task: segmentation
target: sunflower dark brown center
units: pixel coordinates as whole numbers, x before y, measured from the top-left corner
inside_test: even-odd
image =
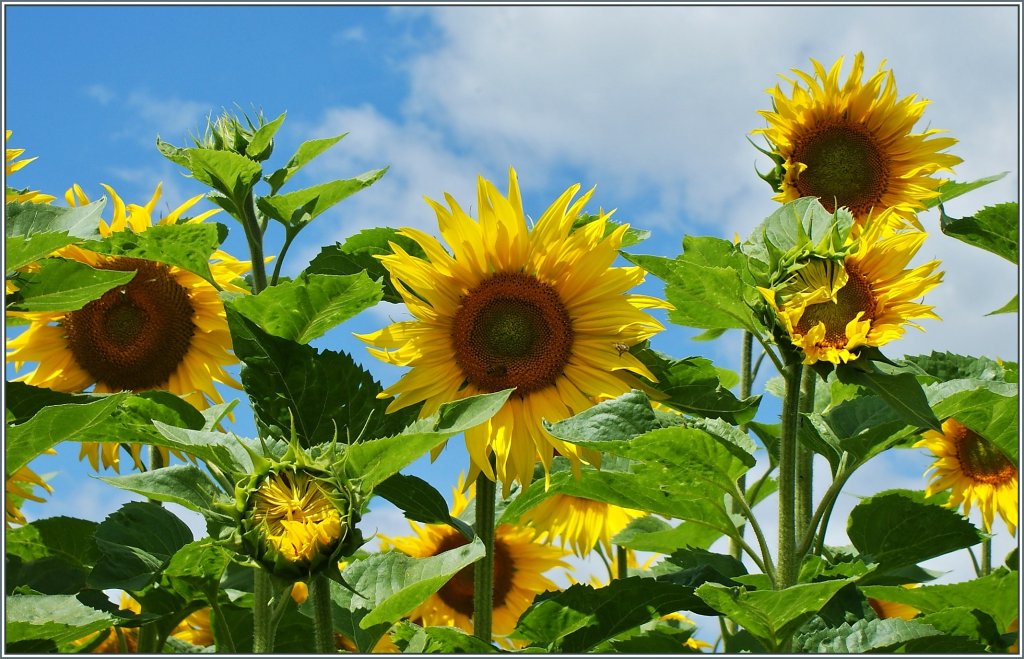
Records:
[[[845,123],[834,123],[816,127],[796,142],[791,159],[807,165],[795,182],[801,196],[815,196],[832,213],[836,205],[849,208],[856,217],[864,215],[880,202],[886,190],[889,177],[887,159],[874,138],[865,128]]]
[[[570,357],[573,344],[572,322],[564,305],[555,289],[531,276],[520,273],[500,273],[490,277],[464,296],[452,324],[451,337],[456,362],[469,382],[486,391],[497,391],[515,386],[521,395],[552,385],[561,374]]]
[[[1017,468],[997,447],[965,426],[958,426],[954,432],[954,438],[957,455],[962,473],[975,482],[997,485],[1006,483],[1017,476]]]
[[[194,311],[187,290],[177,282],[166,265],[141,259],[115,257],[95,266],[100,269],[137,272],[132,280],[107,292],[100,298],[65,316],[63,325],[68,346],[78,365],[97,381],[115,390],[144,390],[163,386],[187,355],[196,328],[192,319]]]
[[[457,573],[438,591],[438,595],[448,607],[468,617],[473,615],[474,575],[474,566],[468,566]],[[496,609],[504,605],[512,587],[516,570],[507,546],[501,538],[496,538],[494,544],[493,608]],[[436,550],[434,555],[466,545],[468,542],[461,533],[454,532],[443,539]]]
[[[875,299],[871,287],[864,276],[847,266],[848,281],[836,294],[836,302],[827,302],[808,305],[795,328],[797,333],[805,335],[820,323],[824,323],[826,332],[821,344],[838,348],[846,346],[848,341],[846,330],[847,324],[856,318],[858,312],[863,312],[862,320],[874,320],[876,309]]]

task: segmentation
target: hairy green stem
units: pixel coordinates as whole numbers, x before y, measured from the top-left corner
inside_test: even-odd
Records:
[[[139,629],[136,652],[139,654],[154,654],[159,652],[159,633],[156,621],[143,624]]]
[[[786,367],[783,374],[785,379],[785,390],[782,409],[778,467],[779,475],[778,555],[775,587],[778,591],[796,584],[799,566],[799,559],[797,555],[795,518],[796,490],[797,435],[799,424],[800,383],[803,369],[801,363],[792,363]]]
[[[798,440],[797,445],[796,472],[796,492],[795,496],[796,516],[795,522],[797,539],[803,537],[811,532],[810,528],[813,506],[813,451]],[[800,400],[800,413],[805,414],[813,413],[817,375],[811,368],[804,368],[802,373]]]
[[[262,242],[263,237],[255,207],[253,192],[249,190],[239,209],[242,216],[240,219],[245,233],[250,253],[252,269],[253,294],[257,294],[267,287],[267,281]]]
[[[774,583],[777,573],[766,538],[749,505],[743,493],[739,491],[738,486],[734,486],[732,496],[734,501],[739,503],[742,513],[747,519],[757,539],[761,552],[761,561],[757,560],[756,556],[745,542],[742,537],[735,538],[740,547],[745,549],[754,559],[758,566]]]
[[[847,469],[848,453],[844,452],[841,456],[835,478],[824,495],[813,515],[807,527],[803,532],[802,540],[797,551],[798,561],[802,559],[810,549],[811,545],[814,541],[816,531],[820,528],[816,553],[821,555],[824,544],[824,539],[829,519],[839,493],[853,471]]]
[[[740,388],[739,395],[742,400],[750,397],[752,385],[752,373],[751,366],[753,339],[752,333],[744,330],[741,354],[740,379]],[[741,525],[737,529],[738,538],[730,538],[730,555],[739,560],[742,554],[742,550],[737,540],[742,539],[745,531],[745,525]],[[744,474],[739,477],[737,484],[739,492],[744,493],[746,488],[746,475]],[[732,512],[738,515],[741,511],[740,503],[734,500],[731,506]],[[740,431],[746,433],[747,425],[742,423],[739,427]]]
[[[987,537],[981,542],[981,555],[980,576],[986,576],[990,574],[992,570],[992,553],[991,538]]]
[[[276,622],[273,618],[270,606],[270,602],[273,591],[270,574],[262,568],[256,568],[254,578],[253,622],[254,626],[253,652],[257,654],[265,654],[273,652],[276,629]]]
[[[494,556],[495,504],[496,487],[494,482],[482,473],[476,478],[475,532],[484,544],[485,556],[474,564],[474,611],[473,620],[474,636],[487,643],[491,643],[492,638]]]
[[[616,545],[617,557],[617,573],[616,577],[619,579],[624,579],[628,577],[628,549],[625,547]]]
[[[293,230],[290,227],[286,229],[285,238],[280,251],[277,257],[274,269],[271,278],[271,285],[276,285],[278,282],[281,268],[286,254],[292,243],[299,232],[299,229]]]
[[[327,577],[323,574],[319,574],[311,579],[309,583],[309,595],[313,609],[314,635],[314,648],[316,653],[332,653],[336,651],[334,639],[333,621],[331,612],[330,583]]]

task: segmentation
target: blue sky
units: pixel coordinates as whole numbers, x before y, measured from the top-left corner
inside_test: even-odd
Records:
[[[436,219],[422,197],[441,198],[445,191],[471,204],[478,173],[505,187],[509,165],[518,169],[527,213],[537,217],[556,195],[573,183],[598,187],[588,209],[617,208],[616,218],[653,231],[653,237],[631,251],[675,256],[684,233],[729,238],[747,233],[777,206],[753,169],[769,166],[746,140],[751,130],[764,125],[756,110],[768,108],[768,89],[790,68],[810,69],[810,56],[828,64],[862,50],[870,73],[886,58],[902,95],[916,93],[932,101],[922,124],[943,128],[960,141],[951,151],[964,158],[955,178],[962,181],[1009,170],[1005,180],[948,204],[947,212],[957,217],[1019,196],[1019,9],[1015,6],[741,6],[593,7],[179,6],[35,6],[7,4],[4,8],[4,127],[15,131],[11,144],[40,157],[10,182],[58,195],[76,181],[96,198],[109,183],[128,201],[144,203],[159,180],[164,182],[164,212],[203,190],[155,152],[155,136],[182,146],[212,111],[259,106],[270,117],[288,111],[271,165],[281,164],[302,140],[350,132],[349,136],[293,179],[293,189],[390,165],[382,181],[318,219],[289,254],[284,273],[295,274],[324,246],[372,225],[415,226],[433,232]],[[1017,359],[1017,316],[984,317],[1011,297],[1019,285],[1017,268],[938,234],[936,213],[920,218],[933,233],[918,259],[943,258],[946,282],[926,299],[943,318],[886,350],[894,356],[939,350]],[[55,474],[53,501],[24,508],[30,516],[70,514],[99,519],[121,502],[120,493],[86,477],[75,447],[63,447],[60,456],[36,461],[37,471]],[[843,514],[862,496],[894,486],[922,488],[927,458],[914,450],[880,458],[852,481],[834,517],[832,541],[843,543]],[[326,335],[317,346],[348,350],[387,385],[401,372],[374,362],[349,333],[376,329],[403,313],[398,305],[381,305]],[[693,343],[693,331],[673,327],[652,341],[657,349],[678,357],[702,354],[724,367],[737,367],[739,336],[731,334],[713,343]],[[411,472],[432,480],[446,495],[467,462],[460,440],[453,440],[438,464],[418,463]],[[374,522],[383,530],[402,532],[399,513],[375,508]],[[241,256],[245,244],[234,226],[226,247]],[[658,295],[662,287],[650,277],[642,291]],[[760,416],[772,422],[778,406],[768,403]],[[964,579],[963,556],[947,568]],[[238,432],[252,435],[251,424],[239,422]]]

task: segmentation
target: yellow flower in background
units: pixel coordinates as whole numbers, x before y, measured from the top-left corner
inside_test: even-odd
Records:
[[[907,325],[922,329],[912,320],[924,318],[939,319],[930,306],[915,302],[942,280],[942,272],[935,272],[940,261],[931,261],[911,269],[906,269],[928,234],[916,231],[893,232],[886,219],[887,211],[875,221],[870,221],[857,238],[853,249],[841,263],[823,258],[810,259],[776,290],[759,288],[790,337],[793,345],[803,352],[805,365],[824,360],[838,365],[857,358],[857,349],[865,346],[878,347],[903,336]]]
[[[788,96],[779,85],[769,91],[774,109],[758,113],[766,119],[769,127],[752,131],[764,135],[773,151],[784,163],[785,173],[776,200],[783,203],[802,197],[817,197],[831,213],[837,206],[849,208],[859,223],[873,210],[895,209],[893,218],[920,227],[915,214],[924,208],[924,202],[937,196],[937,188],[946,181],[932,176],[941,171],[949,171],[963,159],[942,151],[957,143],[952,137],[935,137],[941,130],[930,128],[918,133],[911,133],[929,102],[912,94],[899,99],[893,73],[881,63],[877,72],[864,82],[864,55],[858,52],[845,83],[839,78],[844,59],[840,57],[827,72],[822,64],[812,59],[814,74],[794,69],[798,81],[780,76],[793,86]]]
[[[56,198],[51,195],[43,194],[37,191],[30,191],[18,192],[5,189],[5,203],[17,202],[48,203]],[[6,177],[21,169],[36,159],[36,157],[16,161],[26,150],[17,148],[9,148],[5,147],[5,173]],[[5,130],[5,142],[10,139],[13,131]]]
[[[206,647],[215,644],[210,617],[211,608],[207,607],[196,611],[185,617],[172,631],[170,635],[174,637],[200,647]],[[73,642],[77,646],[85,646],[92,642],[101,634],[108,634],[101,643],[91,650],[91,653],[122,653],[121,642],[118,638],[118,631],[124,642],[124,650],[130,653],[135,653],[137,649],[139,631],[137,627],[112,627]],[[120,610],[133,612],[137,614],[141,612],[141,605],[127,593],[121,593]]]
[[[592,550],[599,542],[607,555],[611,555],[611,538],[627,526],[632,519],[643,516],[644,512],[568,495],[557,494],[549,497],[522,515],[520,522],[538,529],[545,538],[560,538],[562,547],[568,544],[576,555],[583,556]]]
[[[480,472],[503,483],[506,498],[514,480],[529,486],[538,457],[548,471],[555,449],[578,468],[581,460],[596,463],[600,455],[553,438],[541,425],[541,420],[558,421],[642,385],[637,375],[655,378],[626,348],[646,340],[664,328],[643,309],[670,307],[657,298],[625,293],[645,279],[641,267],[611,267],[627,228],[623,225],[605,235],[608,213],[572,232],[573,225],[593,190],[572,201],[580,186],[571,186],[544,212],[531,230],[527,224],[515,171],[511,169],[508,196],[482,178],[478,179],[479,222],[469,217],[449,194],[445,196],[450,209],[428,199],[437,214],[441,234],[452,251],[451,255],[437,239],[410,227],[399,232],[419,243],[428,258],[415,258],[393,243],[394,254],[380,257],[414,319],[357,337],[371,345],[369,353],[388,363],[412,368],[381,396],[396,396],[388,412],[423,402],[421,417],[433,414],[443,402],[514,387],[513,395],[491,420],[464,433],[471,461],[470,481]]]
[[[539,593],[559,588],[543,574],[552,568],[570,568],[562,559],[569,553],[564,550],[539,542],[533,529],[501,523],[495,530],[494,561],[493,629],[495,635],[506,635],[512,632],[518,620]],[[439,590],[405,617],[423,626],[454,626],[471,633],[473,606],[473,565],[460,571]],[[468,541],[460,532],[448,525],[422,525],[409,521],[416,535],[407,537],[382,537],[382,548],[393,547],[407,555],[420,558],[432,556],[466,545]],[[468,497],[464,495],[463,478],[453,492],[452,517],[462,513],[475,493],[475,486],[470,484]]]
[[[46,500],[36,493],[34,488],[38,487],[52,494],[52,487],[34,471],[26,465],[18,469],[6,478],[5,485],[5,526],[26,524],[27,521],[20,509],[20,501],[29,500],[42,503]],[[53,449],[48,449],[44,454],[57,454]]]
[[[8,312],[30,322],[23,332],[7,341],[7,360],[20,370],[25,362],[38,362],[36,368],[16,378],[29,384],[66,392],[82,392],[92,387],[95,392],[142,391],[159,388],[176,393],[200,410],[223,400],[214,383],[242,388],[224,369],[238,362],[232,353],[224,306],[215,287],[197,275],[172,265],[135,258],[102,255],[71,245],[57,251],[54,255],[102,269],[138,272],[129,283],[114,288],[78,310],[70,312]],[[126,205],[112,188],[106,187],[115,208],[109,225],[101,219],[98,230],[105,236],[124,231],[143,232],[154,224],[152,214],[162,191],[160,185],[146,206]],[[213,277],[225,291],[248,292],[233,282],[251,267],[218,249],[209,264]],[[95,470],[102,466],[119,471],[119,444],[82,442],[80,457],[87,457]],[[181,222],[183,214],[204,196],[198,194],[158,221],[159,225]],[[88,199],[78,186],[68,192],[69,203],[88,203]],[[139,445],[129,449],[135,464],[139,465]],[[188,222],[200,222],[217,211],[205,212]]]
[[[303,472],[283,471],[269,474],[256,491],[252,515],[254,525],[262,528],[263,538],[289,563],[309,563],[318,555],[330,553],[343,536],[344,529],[341,514],[318,480]],[[293,586],[293,597],[297,594]]]
[[[954,509],[963,504],[964,514],[968,516],[975,503],[980,510],[986,532],[990,532],[996,512],[1004,520],[1012,536],[1016,533],[1019,506],[1018,497],[1018,469],[997,446],[951,417],[942,424],[942,432],[926,431],[914,446],[928,449],[938,458],[929,469],[934,471],[926,491],[927,496],[949,489],[953,490],[947,506]]]

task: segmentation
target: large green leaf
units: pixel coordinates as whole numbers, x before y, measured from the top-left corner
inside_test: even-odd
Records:
[[[414,476],[396,473],[376,485],[372,493],[387,500],[404,512],[405,518],[428,524],[449,524],[461,531],[466,537],[471,539],[474,533],[471,527],[461,520],[451,517],[447,503],[442,494],[426,481]]]
[[[684,412],[705,417],[720,418],[734,424],[750,422],[756,413],[761,396],[753,396],[741,401],[722,384],[720,372],[709,359],[699,357],[671,360],[650,349],[644,349],[635,354],[652,372],[657,378],[656,388],[668,397],[658,402]]]
[[[871,362],[864,364],[854,362],[837,366],[836,374],[839,381],[848,384],[856,384],[867,388],[877,394],[908,423],[918,427],[941,430],[941,425],[932,410],[923,389],[914,374],[902,369],[881,365]]]
[[[973,644],[966,652],[979,653],[984,652],[986,645],[1000,651],[1007,651],[1007,646],[1002,642],[1001,635],[1005,630],[1000,630],[990,615],[975,608],[961,606],[948,608],[916,618],[916,622],[929,625],[941,631],[947,639],[951,637],[966,646]],[[908,652],[920,652],[919,644],[915,643],[907,647]]]
[[[894,490],[863,499],[850,513],[847,529],[847,533],[852,543],[865,559],[879,564],[878,573],[909,565],[977,544],[983,539],[975,526],[956,512],[941,506],[925,502],[920,492]]]
[[[713,583],[706,583],[698,588],[696,592],[708,605],[745,629],[771,651],[779,651],[802,624],[826,605],[836,593],[850,582],[846,580],[834,580],[811,584],[800,584],[780,591],[768,590],[749,591],[744,587],[728,587]]]
[[[438,590],[460,571],[468,568],[485,553],[482,543],[477,539],[471,543],[428,558],[416,559],[394,551],[371,555],[366,559],[352,563],[340,575],[347,587],[331,582],[332,617],[335,629],[354,641],[359,652],[369,652],[387,629]]]
[[[116,394],[89,403],[56,405],[45,407],[24,423],[7,427],[5,443],[7,472],[12,473],[29,462],[36,456],[60,442],[69,439],[109,432],[108,439],[118,436],[111,430],[115,427],[110,415],[128,398],[129,394]]]
[[[404,653],[421,654],[482,654],[499,652],[495,647],[455,627],[430,626],[425,628],[407,621],[403,621],[395,626],[393,633],[397,641],[404,643]]]
[[[939,352],[933,351],[928,355],[905,356],[902,361],[913,365],[941,382],[960,379],[972,379],[998,381],[1005,381],[1005,368],[998,362],[983,356],[975,356],[961,355],[948,352]]]
[[[19,289],[8,309],[18,311],[41,312],[66,312],[78,310],[117,286],[128,283],[135,275],[135,271],[101,270],[77,261],[53,258],[39,261],[39,269],[20,275],[17,282]]]
[[[233,308],[257,324],[267,333],[302,344],[324,335],[330,329],[350,318],[359,312],[377,303],[381,298],[381,284],[372,281],[363,273],[352,275],[302,275],[297,279],[266,288],[259,295],[240,297],[233,302]]]
[[[204,538],[185,545],[176,551],[163,571],[163,575],[175,592],[182,596],[184,602],[203,601],[208,602],[217,600],[220,581],[225,571],[232,561],[232,553],[211,538]]]
[[[87,577],[99,554],[93,537],[97,523],[69,517],[56,517],[38,520],[18,528],[8,529],[5,536],[6,544],[7,567],[5,575],[8,592],[18,586],[25,585],[43,594],[75,594],[85,587]]]
[[[311,262],[304,272],[308,274],[319,274],[342,275],[355,274],[365,270],[368,276],[383,283],[383,301],[395,303],[402,303],[402,298],[391,282],[389,273],[380,260],[374,257],[393,253],[389,243],[395,243],[412,256],[425,259],[426,255],[422,248],[412,239],[398,234],[397,230],[387,227],[381,227],[363,230],[347,239],[344,243],[323,247],[320,252]]]
[[[957,219],[947,216],[940,205],[940,227],[945,234],[1002,257],[1016,265],[1018,261],[1019,205],[1015,202],[1010,202],[984,208],[971,217]]]
[[[226,235],[226,226],[209,222],[196,224],[169,224],[152,226],[142,233],[116,232],[102,241],[85,243],[84,248],[103,254],[156,261],[181,268],[197,275],[213,285],[219,287],[210,270],[209,259]]]
[[[847,654],[858,654],[872,652],[890,652],[916,639],[942,635],[940,631],[929,625],[897,618],[887,619],[861,619],[852,624],[844,623],[838,627],[821,630],[803,639],[804,650],[812,653]]]
[[[387,172],[386,168],[372,170],[350,179],[337,180],[284,194],[278,194],[262,197],[257,200],[257,206],[268,216],[290,227],[302,227],[336,204],[355,193],[368,187],[381,178]]]
[[[361,438],[372,438],[396,432],[411,420],[415,410],[385,416],[385,411],[391,399],[382,400],[377,397],[382,390],[378,382],[346,353],[327,350],[320,352],[310,346],[269,335],[229,305],[227,313],[235,353],[243,363],[241,378],[260,424],[271,437],[289,438],[292,423],[303,446],[310,446],[330,442],[335,438],[346,443]]]
[[[1009,172],[1001,172],[1001,173],[985,177],[969,182],[959,182],[950,180],[945,182],[937,188],[939,195],[923,202],[925,208],[931,208],[991,183],[1000,180],[1006,176]]]
[[[345,467],[350,478],[358,483],[367,492],[453,435],[479,425],[493,416],[505,403],[512,390],[498,392],[469,397],[442,405],[435,415],[417,422],[400,434],[356,443],[349,446],[345,454]]]
[[[638,577],[613,580],[608,586],[597,589],[585,584],[578,584],[535,603],[521,618],[517,627],[517,634],[526,637],[549,652],[582,653],[619,634],[670,613],[691,608],[695,603],[694,589],[667,582]]]
[[[944,419],[951,417],[999,447],[1012,462],[1018,462],[1019,438],[1019,398],[1017,384],[1010,383],[963,379],[928,386],[927,391],[937,415]]]
[[[1006,630],[1018,616],[1019,590],[1019,577],[1017,572],[999,568],[987,576],[961,583],[936,585],[926,585],[911,589],[894,586],[865,586],[861,588],[867,596],[880,600],[910,605],[926,614],[936,613],[955,607],[980,610],[993,618],[1000,630]]]
[[[6,274],[9,275],[21,267],[50,255],[53,251],[72,243],[77,242],[79,239],[69,235],[65,232],[49,232],[47,233],[37,233],[29,237],[21,236],[7,236],[4,243],[5,254]]]
[[[218,515],[213,508],[214,502],[220,500],[228,501],[213,483],[204,471],[191,464],[175,465],[145,472],[122,475],[114,477],[98,477],[103,481],[120,488],[137,493],[156,501],[176,503],[208,517]]]
[[[758,300],[758,294],[751,284],[746,258],[733,243],[714,238],[685,236],[684,241],[684,253],[674,259],[647,255],[623,254],[628,260],[666,281],[666,297],[676,308],[668,313],[671,321],[684,326],[706,329],[746,329],[756,333],[763,331],[763,326],[754,313],[752,307]]]
[[[347,135],[345,133],[334,137],[310,140],[302,143],[294,154],[284,166],[265,178],[271,186],[271,193],[275,194],[300,168],[328,149]]]
[[[555,423],[549,427],[549,431],[557,437],[569,440],[623,440],[632,438],[661,426],[652,408],[649,400],[643,392],[633,390],[612,400],[604,401],[569,418]]]
[[[270,154],[267,148],[272,145],[274,136],[285,119],[286,113],[283,113],[270,122],[260,125],[258,129],[254,132],[245,150],[245,155],[255,160],[268,158]]]
[[[45,204],[12,202],[7,204],[4,221],[5,235],[8,239],[15,237],[27,238],[45,234],[64,233],[71,237],[88,240],[100,238],[99,226],[100,216],[106,204],[105,197],[91,203],[77,207],[67,208]],[[47,243],[54,238],[46,237]]]
[[[187,166],[197,180],[215,189],[230,199],[236,205],[243,202],[246,196],[260,178],[263,169],[257,162],[232,152],[199,148],[188,148],[180,151],[188,160]]]
[[[8,380],[5,384],[5,403],[8,424],[21,424],[28,420],[46,406],[68,404],[81,404],[98,401],[102,397],[85,394],[74,394],[57,391],[43,387],[39,387],[20,382]]]
[[[59,646],[67,644],[109,627],[115,622],[115,618],[83,604],[72,595],[15,595],[6,597],[5,608],[5,641],[9,644],[32,639],[49,639]]]
[[[129,502],[107,517],[97,528],[94,536],[101,555],[89,578],[90,586],[101,589],[112,588],[140,590],[153,582],[157,575],[169,562],[171,558],[180,548],[193,541],[193,536],[186,524],[164,508],[154,503]]]

